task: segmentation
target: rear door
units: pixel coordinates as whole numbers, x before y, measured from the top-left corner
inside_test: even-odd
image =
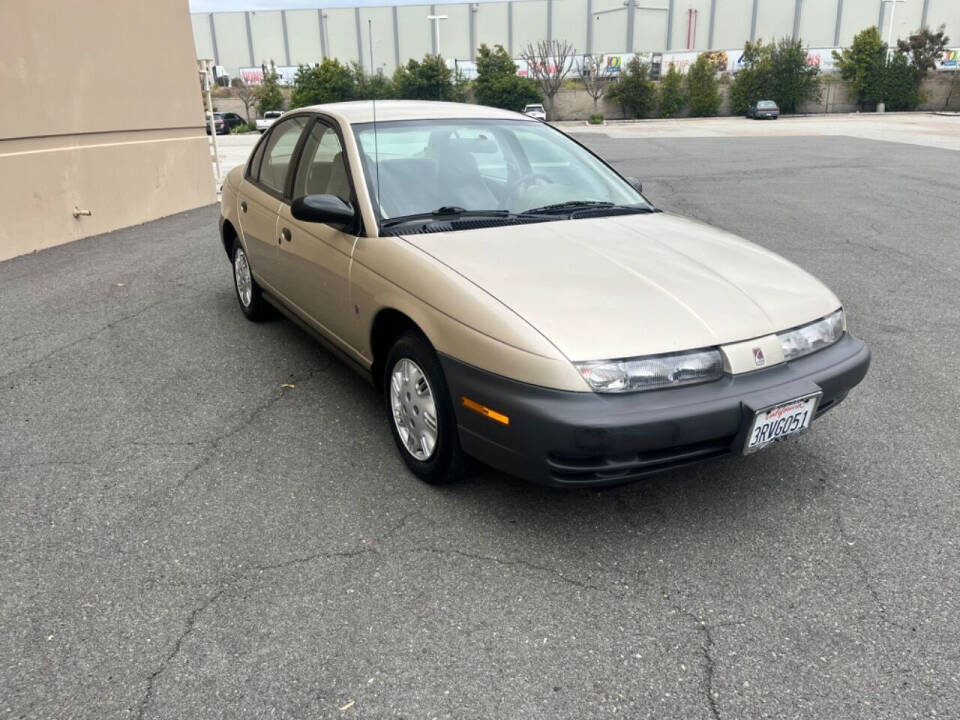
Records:
[[[275,123],[258,146],[250,162],[238,195],[239,208],[237,213],[252,271],[260,284],[277,293],[280,280],[277,274],[277,257],[279,238],[277,227],[277,216],[285,194],[294,152],[309,121],[309,116],[300,115]]]
[[[346,154],[335,123],[318,118],[305,135],[289,198],[279,208],[278,237],[284,238],[279,247],[278,260],[279,273],[283,278],[283,298],[313,327],[343,345],[350,345],[351,328],[357,324],[349,308],[349,273],[352,253],[359,228],[298,221],[291,216],[290,200],[307,195],[322,194],[334,195],[356,208],[357,204]]]

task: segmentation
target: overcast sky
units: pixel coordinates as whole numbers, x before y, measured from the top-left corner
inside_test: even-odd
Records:
[[[349,7],[360,6],[381,6],[409,4],[442,4],[446,2],[461,2],[465,0],[189,0],[190,11],[194,13],[254,10],[276,10],[283,9],[329,7],[345,6]]]

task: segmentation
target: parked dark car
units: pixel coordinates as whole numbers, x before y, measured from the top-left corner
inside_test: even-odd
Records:
[[[759,100],[748,108],[746,117],[756,119],[777,119],[780,115],[780,110],[776,103],[770,100]]]
[[[235,113],[227,112],[217,112],[213,113],[215,129],[217,134],[229,134],[234,128],[242,125],[246,122],[242,117]],[[208,135],[210,134],[209,115],[208,117],[206,130]]]

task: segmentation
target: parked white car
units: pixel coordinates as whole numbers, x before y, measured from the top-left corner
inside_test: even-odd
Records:
[[[542,121],[546,121],[547,118],[544,106],[541,104],[526,104],[523,110],[523,114]]]
[[[275,121],[281,117],[283,111],[266,111],[262,118],[258,118],[256,121],[256,128],[262,135]]]

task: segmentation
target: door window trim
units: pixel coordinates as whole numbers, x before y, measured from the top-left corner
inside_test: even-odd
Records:
[[[311,115],[307,113],[299,113],[283,119],[280,123],[274,123],[255,146],[247,165],[244,178],[260,190],[277,199],[286,202],[291,189],[296,167],[299,163],[299,156],[305,141],[307,130],[312,127]],[[261,144],[268,143],[278,126],[282,127],[287,121],[294,121],[299,118],[307,119],[290,155],[296,161],[289,164],[282,191],[278,191],[260,182],[259,177],[260,168],[267,151],[266,144],[260,159],[260,166],[257,167],[254,176],[252,165],[257,152]]]
[[[350,201],[356,212],[358,219],[357,227],[351,229],[350,233],[359,236],[365,236],[365,226],[359,203],[356,184],[340,123],[333,118],[323,113],[312,113],[313,122],[306,126],[295,150],[296,154],[296,160],[287,179],[284,195],[281,200],[289,206],[293,201],[293,188],[302,158],[302,153],[306,140],[316,124],[322,124],[336,133],[341,149],[341,153],[350,186]]]

